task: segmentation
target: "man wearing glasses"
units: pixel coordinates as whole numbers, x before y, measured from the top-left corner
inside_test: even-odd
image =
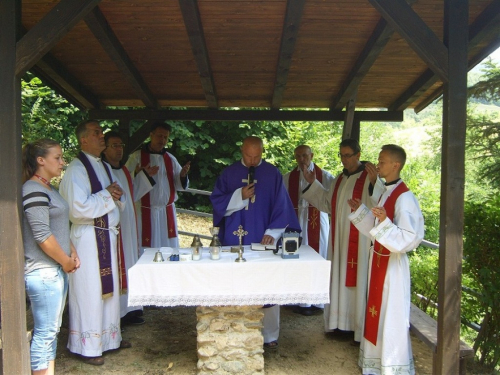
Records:
[[[360,234],[348,219],[351,209],[348,203],[348,199],[359,199],[369,207],[373,207],[371,193],[378,180],[376,168],[372,163],[359,161],[361,149],[356,139],[345,139],[341,142],[338,155],[344,168],[342,172],[328,188],[324,188],[316,179],[315,173],[304,168],[303,174],[306,180],[310,185],[304,190],[302,197],[318,209],[331,214],[331,227],[328,251],[328,258],[332,263],[330,298],[330,304],[325,306],[324,316],[325,322],[325,332],[331,332],[337,330],[354,332],[354,342],[360,342],[363,332],[366,303],[366,295],[370,239]]]
[[[118,237],[119,248],[122,249],[123,258],[119,259],[120,277],[120,282],[123,286],[122,290],[127,290],[127,270],[137,262],[139,255],[139,247],[136,216],[134,202],[139,199],[153,188],[154,182],[151,176],[157,172],[151,168],[143,169],[133,178],[128,170],[122,162],[124,147],[125,146],[119,133],[112,131],[105,134],[104,138],[106,147],[101,155],[103,160],[109,164],[113,170],[113,173],[123,190],[126,203],[123,210],[120,215],[120,224],[121,228]],[[128,308],[128,293],[124,293],[120,295],[120,309],[121,325],[132,324],[139,325],[145,322],[140,316],[142,315],[142,309],[132,308]]]

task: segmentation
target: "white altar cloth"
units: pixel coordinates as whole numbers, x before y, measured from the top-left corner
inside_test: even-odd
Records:
[[[236,263],[237,254],[223,251],[219,260],[211,260],[208,248],[203,249],[202,259],[197,261],[167,261],[173,249],[162,248],[164,262],[152,262],[157,249],[147,248],[137,263],[128,272],[128,306],[213,306],[236,305],[292,304],[307,303],[314,304],[329,303],[330,269],[330,261],[324,259],[309,246],[301,246],[299,250],[300,259],[282,259],[280,254],[275,255],[270,251],[252,251],[246,246],[243,256],[248,261]],[[189,249],[179,249],[180,253],[189,252]]]

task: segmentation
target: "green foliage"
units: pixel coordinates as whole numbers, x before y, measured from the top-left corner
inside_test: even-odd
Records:
[[[22,128],[23,144],[29,142],[42,138],[50,138],[59,142],[65,152],[65,156],[66,160],[70,160],[74,157],[74,152],[67,152],[76,149],[77,142],[74,133],[74,127],[85,117],[79,110],[49,88],[44,85],[40,80],[29,73],[28,72],[22,82],[22,105],[21,109],[22,117]]]
[[[437,318],[437,312],[435,302],[437,301],[438,283],[438,250],[420,246],[413,252],[409,253],[410,263],[410,268],[412,292],[412,302],[416,305],[423,311],[432,316]]]
[[[496,188],[500,188],[500,111],[497,106],[495,110],[486,110],[484,106],[474,106],[468,118],[467,148],[471,153],[474,160],[478,162],[478,167],[479,177]],[[482,79],[469,89],[469,93],[470,97],[500,104],[500,66],[491,61],[487,61],[484,66]]]
[[[464,245],[464,270],[471,278],[476,288],[480,290],[480,295],[478,299],[480,306],[478,316],[484,317],[481,323],[482,328],[475,342],[475,346],[478,350],[481,364],[494,368],[500,362],[500,298],[500,270],[498,266],[500,262],[500,243],[497,238],[500,230],[500,198],[496,194],[489,199],[481,203],[467,202],[465,206]]]

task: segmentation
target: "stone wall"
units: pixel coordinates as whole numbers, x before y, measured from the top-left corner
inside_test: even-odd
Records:
[[[197,366],[200,374],[264,374],[263,341],[263,337],[261,332],[263,315],[261,306],[222,306],[218,307],[198,307],[196,311],[197,317],[197,340],[198,362]]]

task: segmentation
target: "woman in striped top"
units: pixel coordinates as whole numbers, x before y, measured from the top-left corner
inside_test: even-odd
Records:
[[[57,338],[61,323],[68,287],[68,273],[74,272],[80,267],[80,260],[70,240],[69,215],[68,205],[58,192],[50,183],[51,178],[60,176],[64,163],[61,147],[57,142],[49,139],[41,139],[24,146],[22,163],[24,183],[22,189],[24,216],[23,221],[23,239],[25,255],[25,283],[27,293],[30,299],[34,322],[34,331],[31,346],[31,368],[33,374],[53,374],[56,354]]]

